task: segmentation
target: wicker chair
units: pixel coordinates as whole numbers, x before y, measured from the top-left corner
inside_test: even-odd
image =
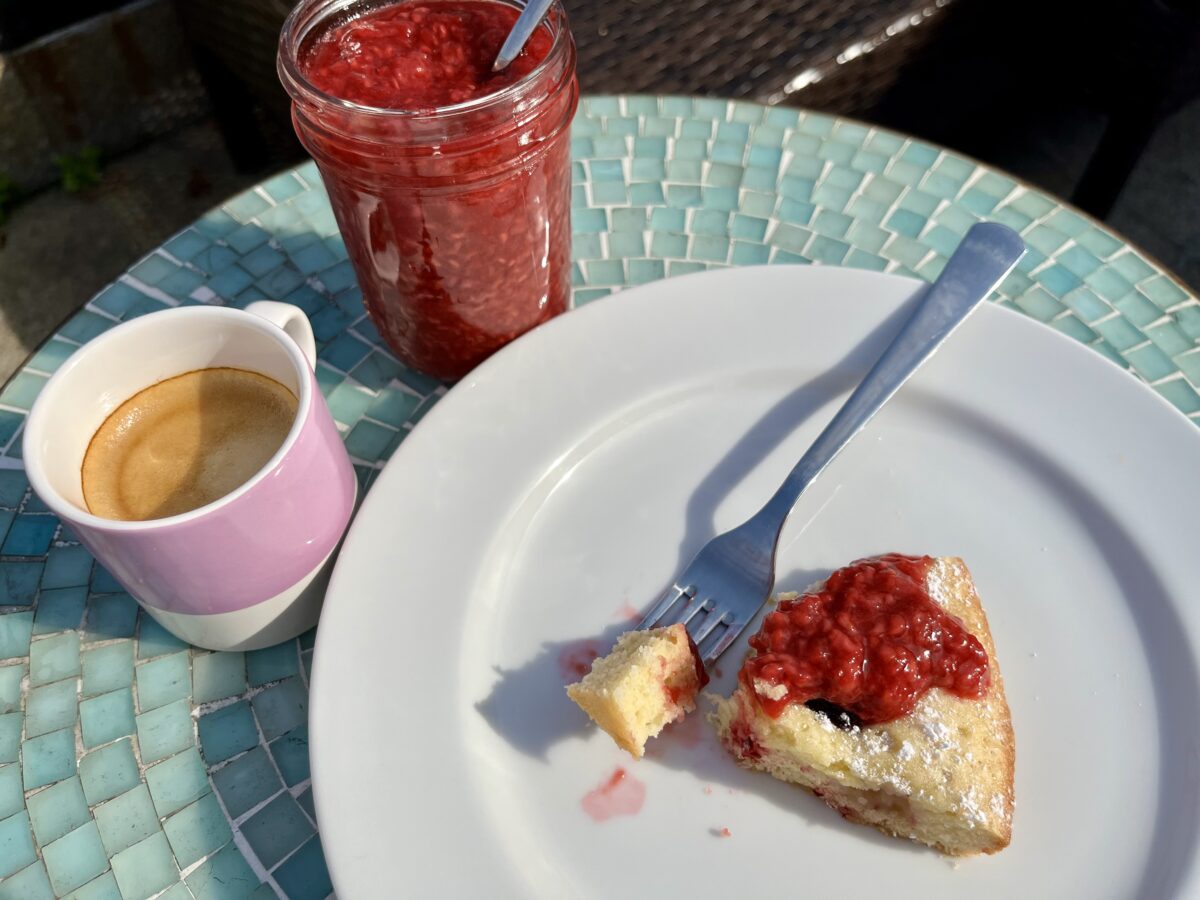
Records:
[[[938,41],[909,66],[901,83],[897,83],[871,112],[872,121],[909,131],[1018,172],[1027,164],[1034,170],[1025,173],[1099,218],[1105,218],[1159,125],[1174,111],[1200,95],[1200,0],[1109,0],[1097,14],[1080,15],[1078,0],[1006,0],[1002,3],[959,0],[940,17]],[[1031,166],[1030,144],[1054,145],[1052,154]]]
[[[786,102],[848,114],[862,113],[890,87],[906,62],[934,32],[939,12],[950,0],[626,0],[565,0],[578,48],[580,85],[585,93],[672,93],[731,96],[776,103]],[[298,154],[287,123],[287,101],[275,77],[274,58],[279,31],[292,3],[287,0],[176,0],[202,75],[210,89],[231,152],[242,167],[255,168]]]

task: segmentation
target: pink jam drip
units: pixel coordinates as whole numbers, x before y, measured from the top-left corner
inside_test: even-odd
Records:
[[[585,813],[594,821],[601,822],[614,817],[634,815],[640,812],[645,800],[646,788],[644,783],[626,772],[624,768],[618,767],[602,784],[590,791],[582,798],[581,805]]]

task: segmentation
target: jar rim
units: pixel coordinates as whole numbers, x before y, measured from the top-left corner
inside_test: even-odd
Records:
[[[569,27],[561,0],[554,0],[549,12],[538,27],[551,29],[552,44],[545,57],[529,72],[516,81],[497,91],[464,102],[422,110],[400,109],[372,106],[344,99],[322,90],[304,75],[299,64],[299,52],[302,44],[312,31],[332,15],[359,4],[375,8],[406,2],[402,0],[373,4],[368,0],[302,0],[290,12],[281,30],[277,53],[277,68],[280,79],[289,94],[296,100],[298,95],[351,113],[391,119],[441,118],[485,111],[495,104],[506,103],[530,90],[563,51],[563,45],[570,41]],[[479,0],[513,7],[521,11],[529,0]]]

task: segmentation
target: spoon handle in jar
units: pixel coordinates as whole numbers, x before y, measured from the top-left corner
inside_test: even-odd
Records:
[[[554,0],[528,0],[513,26],[499,52],[492,68],[493,73],[502,71],[518,56],[526,43],[548,12]]]

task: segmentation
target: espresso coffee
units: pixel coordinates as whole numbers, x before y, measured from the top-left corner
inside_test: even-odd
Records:
[[[287,387],[266,376],[237,368],[212,368],[193,371],[159,382],[128,399],[105,420],[90,442],[82,467],[82,489],[89,512],[107,519],[143,521],[176,515],[202,507],[232,492],[259,472],[282,445],[295,421],[298,399]]]

